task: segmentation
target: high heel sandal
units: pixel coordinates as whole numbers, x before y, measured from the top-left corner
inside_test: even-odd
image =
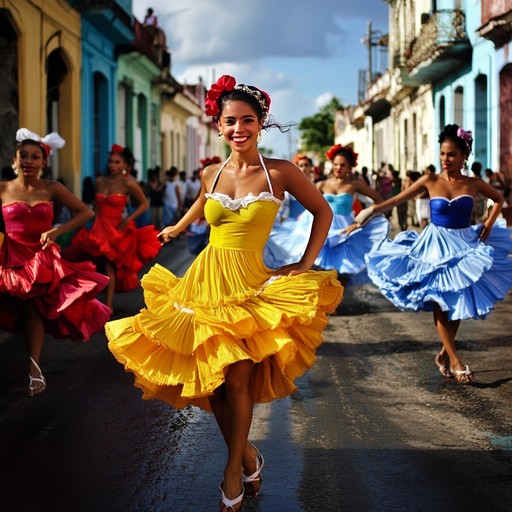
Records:
[[[224,493],[222,487],[222,481],[219,485],[219,489],[221,493],[220,512],[239,512],[241,509],[244,496],[244,488],[242,485],[242,490],[241,494],[232,500],[227,498]]]
[[[264,464],[264,459],[262,455],[255,446],[251,444],[251,445],[256,451],[256,470],[253,474],[249,476],[243,475],[243,484],[245,493],[247,497],[254,497],[258,495],[261,487],[262,481],[260,474],[263,468]]]
[[[29,396],[35,396],[45,391],[46,387],[46,380],[42,373],[40,368],[34,359],[30,355],[30,360],[33,365],[40,375],[40,377],[34,377],[29,373]],[[39,383],[39,385],[34,386],[33,383]]]

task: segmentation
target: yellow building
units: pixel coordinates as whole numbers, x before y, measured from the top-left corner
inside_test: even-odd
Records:
[[[42,136],[52,131],[58,131],[66,141],[65,147],[52,157],[51,164],[53,178],[61,177],[74,193],[79,194],[81,189],[80,172],[80,123],[81,23],[79,13],[65,2],[57,0],[0,0],[0,28],[3,38],[0,48],[3,72],[0,94],[0,161],[2,166],[11,163],[15,146],[15,132],[20,127],[26,127]]]

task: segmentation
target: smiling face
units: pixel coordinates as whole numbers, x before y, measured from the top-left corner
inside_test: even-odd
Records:
[[[465,153],[463,153],[455,142],[449,140],[445,140],[440,147],[440,161],[443,171],[448,173],[459,172],[462,168],[467,157]]]
[[[332,162],[333,166],[332,170],[333,174],[336,178],[343,178],[349,174],[352,168],[349,161],[345,155],[341,154],[337,154],[334,158]]]
[[[247,150],[252,146],[257,144],[257,137],[262,127],[263,121],[259,120],[256,112],[249,104],[243,101],[227,101],[219,118],[218,127],[225,140],[233,150],[242,151]]]
[[[17,168],[18,173],[22,173],[24,177],[38,177],[47,161],[46,156],[41,146],[34,142],[27,142],[22,144],[16,152],[14,162]]]

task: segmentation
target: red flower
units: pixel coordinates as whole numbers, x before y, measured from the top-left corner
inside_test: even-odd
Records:
[[[205,109],[205,113],[210,116],[215,116],[219,114],[220,110],[218,103],[218,101],[224,91],[229,91],[233,90],[236,84],[235,78],[229,75],[223,75],[218,79],[216,83],[212,84],[211,89],[206,93]]]
[[[340,144],[338,144],[331,147],[325,154],[326,158],[331,161],[332,161],[337,154],[341,153],[345,153],[351,156],[352,163],[352,167],[356,167],[357,165],[358,153],[355,153],[352,147],[348,146],[344,147]]]
[[[217,156],[212,156],[214,157],[206,157],[205,159],[201,159],[200,161],[203,167],[206,167],[210,165],[216,164],[221,162],[221,158]]]
[[[113,144],[111,147],[111,153],[118,154],[119,154],[123,153],[124,149],[123,147],[117,144]]]

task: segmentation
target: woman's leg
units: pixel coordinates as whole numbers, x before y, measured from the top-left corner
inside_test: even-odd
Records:
[[[106,260],[104,264],[105,272],[109,279],[106,291],[106,305],[110,308],[113,313],[114,310],[113,305],[114,293],[115,295],[116,279],[115,266],[110,260]]]
[[[453,372],[456,379],[461,382],[470,382],[474,379],[472,373],[464,373],[466,366],[462,364],[457,355],[455,344],[456,335],[460,324],[460,320],[454,321],[449,321],[447,312],[441,310],[440,306],[435,304],[433,313],[435,325],[440,338],[443,344],[444,353],[441,350],[441,354],[447,353],[449,360],[450,367]]]
[[[43,392],[46,388],[45,380],[39,367],[39,363],[43,345],[45,332],[43,319],[34,301],[27,301],[25,309],[25,314],[24,323],[22,327],[25,342],[29,359],[29,375],[37,380],[32,381],[29,387],[29,395],[34,396]]]
[[[242,487],[242,476],[243,466],[250,475],[256,468],[256,456],[247,441],[252,421],[253,407],[249,385],[251,376],[255,365],[250,359],[232,364],[226,369],[226,381],[210,400],[214,414],[228,448],[228,460],[224,472],[223,489],[225,494],[229,499],[233,499],[240,495]],[[247,460],[247,466],[243,463]]]

